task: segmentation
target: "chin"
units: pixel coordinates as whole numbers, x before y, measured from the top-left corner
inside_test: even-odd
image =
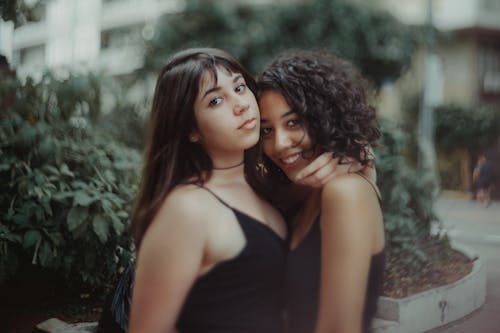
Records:
[[[246,149],[250,148],[254,146],[259,142],[260,136],[260,131],[261,130],[257,131],[251,135],[249,137],[247,141],[249,146]]]

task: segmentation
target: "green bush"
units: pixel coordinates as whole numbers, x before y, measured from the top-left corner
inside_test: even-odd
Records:
[[[430,244],[435,244],[435,240],[430,236],[431,224],[438,219],[433,210],[434,196],[432,182],[432,178],[428,175],[410,167],[401,153],[404,149],[409,138],[402,131],[398,125],[387,120],[380,120],[381,136],[380,147],[376,149],[377,159],[377,177],[382,196],[382,209],[384,213],[384,218],[387,240],[388,265],[386,271],[386,284],[394,286],[402,283],[398,280],[403,276],[410,277],[413,282],[417,281],[426,274],[426,268],[431,258],[428,251]]]
[[[119,143],[94,128],[99,116],[100,91],[98,78],[94,76],[71,76],[64,80],[58,80],[50,75],[45,75],[40,83],[34,83],[29,77],[24,85],[15,79],[5,80],[0,85],[2,91],[15,91],[15,102],[2,112],[0,127],[0,182],[2,189],[0,196],[0,283],[17,274],[23,274],[17,269],[32,265],[40,266],[50,271],[58,271],[71,286],[99,288],[116,273],[117,269],[130,255],[131,246],[128,231],[130,206],[136,189],[140,156],[138,152]]]

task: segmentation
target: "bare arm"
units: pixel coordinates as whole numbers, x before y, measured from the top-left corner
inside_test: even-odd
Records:
[[[181,308],[188,292],[200,270],[204,251],[206,233],[202,227],[201,220],[191,208],[188,202],[179,195],[172,194],[166,201],[153,221],[142,242],[138,257],[129,325],[129,333],[148,333],[175,332],[175,325]]]
[[[338,177],[325,185],[322,195],[321,227],[322,247],[320,294],[320,300],[316,333],[361,333],[362,320],[369,270],[372,254],[377,252],[376,229],[382,227],[382,216],[376,195],[368,182],[357,175],[347,174]]]

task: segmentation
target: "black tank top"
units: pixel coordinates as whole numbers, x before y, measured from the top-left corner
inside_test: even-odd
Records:
[[[278,333],[283,332],[283,284],[285,268],[286,250],[286,243],[269,227],[229,205],[207,188],[201,187],[211,193],[223,204],[233,211],[243,232],[246,239],[246,244],[242,251],[235,257],[220,263],[207,273],[198,278],[189,293],[180,314],[177,324],[177,328],[180,333],[222,333],[226,332],[241,333]]]
[[[314,222],[309,231],[298,247],[293,250],[289,251],[287,259],[285,290],[286,324],[286,333],[307,333],[314,332],[317,318],[319,301],[320,278],[321,262],[321,247],[320,216]],[[385,261],[385,255],[383,251],[372,256],[369,273],[365,301],[365,305],[363,313],[362,332],[369,332],[370,323],[376,312],[378,295],[380,294]]]

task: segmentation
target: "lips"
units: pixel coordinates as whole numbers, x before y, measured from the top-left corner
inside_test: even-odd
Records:
[[[256,119],[255,117],[251,118],[250,118],[243,122],[238,128],[239,129],[251,130],[255,128],[257,124]]]
[[[299,163],[301,155],[301,153],[299,152],[297,153],[292,154],[279,158],[279,159],[281,166],[285,169],[291,168],[295,166]]]

